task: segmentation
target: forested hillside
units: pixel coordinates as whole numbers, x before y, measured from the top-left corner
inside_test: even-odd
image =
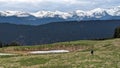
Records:
[[[19,42],[21,44],[28,45],[43,44],[56,42],[71,41],[77,40],[90,39],[96,39],[111,38],[113,37],[115,28],[119,26],[120,26],[120,21],[118,20],[110,20],[106,21],[82,21],[78,22],[78,21],[60,22],[56,22],[42,25],[37,26],[25,25],[20,25],[4,23],[3,25],[1,22],[0,27],[0,41],[3,42],[8,43],[15,42]]]

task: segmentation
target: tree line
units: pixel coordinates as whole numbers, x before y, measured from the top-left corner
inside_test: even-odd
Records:
[[[114,34],[114,38],[120,38],[120,27],[117,27],[115,30]]]
[[[8,44],[9,43],[4,43],[0,41],[0,48],[11,46],[20,46],[20,44],[16,42],[12,42]]]

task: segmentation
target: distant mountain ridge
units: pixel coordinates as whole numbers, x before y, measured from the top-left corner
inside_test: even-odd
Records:
[[[5,24],[6,23],[1,23],[0,26],[0,41],[7,43],[14,42],[12,41],[18,42],[25,45],[34,45],[43,44],[59,42],[67,41],[82,40],[86,39],[88,40],[95,39],[112,38],[113,38],[114,33],[115,29],[116,28],[120,26],[120,20],[103,20],[99,21],[95,20],[97,21],[79,21],[81,22],[76,21],[60,22],[50,23],[42,25],[37,26],[31,25],[19,25],[7,23]]]
[[[86,21],[91,20],[120,20],[120,6],[118,6],[118,7],[106,9],[97,8],[92,10],[88,11],[77,10],[72,12],[68,12],[54,11],[56,12],[48,11],[39,11],[34,13],[21,11],[0,11],[0,22],[5,22],[3,23],[7,22],[15,24],[19,24],[34,25],[39,25],[48,23],[53,22],[69,21],[84,21],[88,20]]]

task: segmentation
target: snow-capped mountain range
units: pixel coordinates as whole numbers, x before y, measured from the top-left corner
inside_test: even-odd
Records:
[[[5,23],[7,22],[8,23],[20,24],[33,25],[39,25],[48,23],[53,22],[68,21],[77,21],[92,20],[120,20],[120,6],[118,6],[118,7],[106,9],[97,8],[92,10],[88,11],[77,10],[72,12],[68,12],[54,11],[56,12],[48,11],[39,11],[34,13],[19,11],[0,11],[0,22]]]

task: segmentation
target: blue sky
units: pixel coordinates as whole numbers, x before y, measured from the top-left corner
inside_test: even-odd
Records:
[[[110,8],[118,6],[120,6],[120,0],[0,0],[0,9],[1,11],[8,10],[16,10],[32,12],[43,10],[50,11],[57,11],[55,10],[64,11],[68,11],[83,10],[90,10],[96,8]]]

